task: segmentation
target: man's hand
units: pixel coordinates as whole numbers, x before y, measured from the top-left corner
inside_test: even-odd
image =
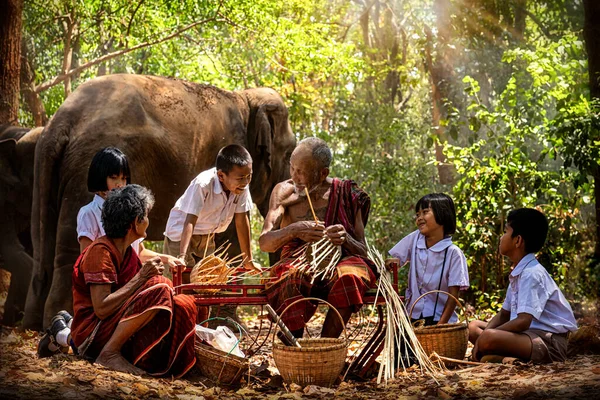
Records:
[[[295,236],[300,239],[304,241],[309,243],[318,241],[322,239],[324,235],[325,228],[322,222],[317,223],[313,221],[300,221],[292,224],[295,232]]]
[[[139,273],[142,279],[147,280],[154,276],[158,275],[162,275],[164,270],[164,265],[161,260],[160,256],[156,256],[146,261],[143,265]]]
[[[340,246],[344,244],[347,241],[348,235],[343,225],[339,224],[329,226],[325,229],[325,233],[333,245]]]

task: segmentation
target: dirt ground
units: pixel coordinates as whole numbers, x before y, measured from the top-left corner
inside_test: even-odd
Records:
[[[251,359],[259,372],[239,389],[221,389],[200,375],[196,367],[182,379],[175,380],[140,377],[112,371],[79,359],[71,354],[62,354],[44,359],[37,359],[36,348],[40,335],[36,332],[0,327],[0,398],[15,399],[115,399],[164,398],[184,400],[193,399],[314,399],[337,398],[364,399],[417,399],[438,398],[495,399],[504,398],[551,399],[600,398],[600,355],[577,355],[564,363],[536,366],[517,362],[513,364],[487,364],[451,369],[436,378],[421,375],[416,369],[400,373],[395,380],[377,385],[375,379],[360,381],[347,380],[335,388],[289,386],[283,383],[271,355],[272,337],[266,338],[266,323],[256,319],[257,308],[244,308],[240,313],[249,329],[250,337],[265,343]],[[376,319],[363,313],[361,318],[353,318],[349,334],[351,339],[350,354],[360,348]],[[599,340],[597,326],[579,345],[579,352],[593,351],[597,353]],[[311,321],[311,332],[317,333],[323,321],[322,316]],[[0,292],[0,314],[5,296]],[[250,338],[244,342],[247,349]]]

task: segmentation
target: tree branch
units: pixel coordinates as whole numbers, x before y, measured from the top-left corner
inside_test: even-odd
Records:
[[[39,93],[59,84],[72,76],[81,72],[93,66],[128,53],[143,48],[159,44],[169,40],[180,35],[184,32],[189,30],[199,25],[207,23],[212,21],[217,22],[225,22],[224,20],[214,17],[212,17],[207,19],[190,24],[167,36],[161,39],[140,44],[133,47],[110,53],[83,64],[78,67],[71,70],[37,86],[34,92]]]

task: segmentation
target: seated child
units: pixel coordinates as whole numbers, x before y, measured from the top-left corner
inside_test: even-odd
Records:
[[[502,308],[488,324],[482,321],[472,321],[469,325],[469,339],[474,345],[471,357],[476,361],[490,361],[507,356],[540,363],[549,363],[555,361],[565,361],[567,354],[568,333],[578,329],[571,307],[550,275],[534,256],[541,249],[546,239],[548,224],[546,217],[536,209],[522,208],[509,212],[504,234],[501,238],[499,248],[501,254],[509,258],[514,265],[509,277],[510,281]]]
[[[415,217],[418,229],[405,237],[389,251],[390,255],[399,259],[401,265],[410,261],[410,267],[408,273],[408,284],[405,295],[405,308],[409,311],[420,295],[433,290],[441,290],[449,293],[458,298],[458,290],[466,290],[469,286],[468,270],[465,256],[459,247],[453,244],[451,236],[456,231],[456,216],[454,203],[448,195],[441,193],[433,193],[422,197],[417,203],[415,209],[416,213]],[[456,302],[445,294],[437,293],[432,293],[417,302],[410,317],[414,321],[424,319],[426,325],[442,324],[458,321],[455,312]]]

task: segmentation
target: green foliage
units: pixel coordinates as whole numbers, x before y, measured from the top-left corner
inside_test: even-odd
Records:
[[[461,129],[468,123],[470,145],[465,147],[447,146],[447,155],[461,177],[453,189],[457,207],[459,235],[457,241],[469,259],[472,287],[488,293],[501,290],[508,285],[506,279],[510,265],[498,253],[498,243],[504,229],[507,213],[513,209],[523,207],[537,207],[548,217],[550,230],[546,244],[538,257],[554,278],[571,293],[576,292],[573,278],[578,278],[584,265],[581,254],[587,239],[582,209],[589,201],[590,185],[560,160],[545,158],[550,153],[555,159],[565,147],[551,147],[551,133],[558,122],[564,119],[563,109],[556,110],[558,102],[564,104],[570,98],[581,98],[582,85],[578,81],[577,74],[583,74],[585,64],[572,59],[566,54],[582,56],[581,43],[570,35],[555,43],[541,42],[538,48],[531,50],[515,49],[506,53],[503,60],[513,66],[513,73],[494,107],[487,107],[478,99],[479,83],[469,77],[464,78],[465,92],[470,100],[464,115],[455,109],[450,115],[450,123]]]
[[[435,16],[440,2],[414,0],[354,2],[342,0],[255,0],[128,2],[123,0],[24,2],[24,38],[37,85],[51,80],[62,72],[66,42],[74,53],[70,69],[107,54],[160,39],[196,21],[207,21],[165,42],[139,49],[82,71],[72,79],[72,89],[90,78],[109,73],[153,74],[209,83],[225,89],[235,90],[261,86],[273,87],[283,96],[289,108],[291,125],[298,139],[313,135],[325,139],[335,152],[331,175],[353,179],[371,195],[372,207],[366,236],[384,255],[397,241],[415,229],[412,217],[417,199],[433,191],[452,192],[457,206],[459,227],[455,240],[469,258],[473,301],[485,311],[495,312],[505,289],[509,266],[496,251],[508,210],[521,206],[538,207],[550,218],[551,232],[541,257],[545,266],[570,294],[586,293],[600,272],[583,261],[591,246],[593,188],[588,176],[598,170],[600,151],[598,104],[588,102],[586,58],[580,36],[583,15],[580,2],[557,0],[527,1],[526,24],[517,23],[520,12],[515,2],[448,0],[447,37],[440,38],[443,20]],[[445,88],[442,126],[451,142],[443,144],[448,160],[456,169],[456,184],[441,186],[434,160],[437,127],[432,125],[432,75],[443,71],[440,87]],[[40,93],[48,115],[52,115],[66,98],[63,84]],[[258,239],[263,219],[255,213],[252,219],[253,238]],[[257,240],[253,240],[255,258],[267,265],[267,255],[258,251]],[[19,120],[31,124],[32,117],[22,110]]]

